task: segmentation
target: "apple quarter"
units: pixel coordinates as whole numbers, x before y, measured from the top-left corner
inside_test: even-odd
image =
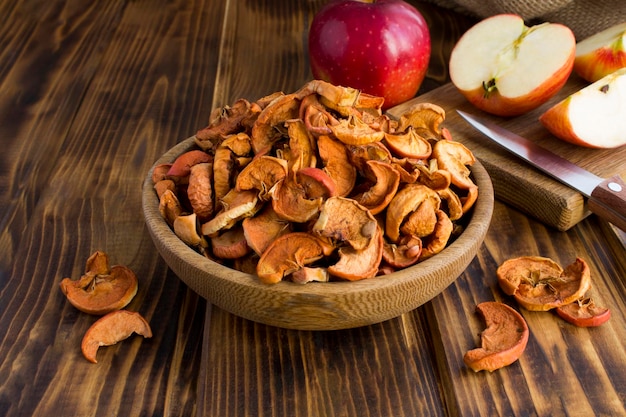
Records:
[[[561,139],[582,146],[594,148],[613,148],[626,145],[626,68],[622,68],[572,94],[550,108],[540,116],[539,120],[552,134]]]

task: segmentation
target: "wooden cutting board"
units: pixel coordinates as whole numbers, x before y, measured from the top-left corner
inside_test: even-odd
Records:
[[[591,149],[567,143],[556,138],[542,126],[538,119],[543,112],[562,99],[586,85],[582,79],[573,74],[568,82],[558,94],[542,106],[526,114],[517,117],[507,118],[490,115],[475,108],[463,97],[451,83],[445,85],[393,108],[388,111],[391,116],[398,117],[414,104],[422,102],[429,102],[441,106],[446,112],[446,119],[442,126],[446,127],[452,134],[453,139],[465,144],[481,162],[491,176],[496,198],[530,215],[547,225],[563,231],[569,229],[590,214],[586,207],[586,197],[553,179],[497,145],[475,130],[456,113],[456,108],[493,121],[505,128],[531,140],[601,177],[605,178],[618,174],[626,179],[626,145],[616,149]]]

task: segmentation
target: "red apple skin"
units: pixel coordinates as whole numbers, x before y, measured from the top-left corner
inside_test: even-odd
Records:
[[[568,107],[571,100],[571,95],[550,108],[539,117],[540,122],[546,126],[550,126],[549,129],[553,135],[561,139],[574,144],[589,147],[595,147],[587,143],[575,134],[574,134],[572,125],[569,121],[568,111]]]
[[[600,89],[600,86],[606,83],[607,87],[611,85],[616,85],[617,79],[626,76],[626,68],[622,68],[614,72],[579,91],[568,96],[548,109],[539,116],[540,123],[556,137],[572,144],[589,148],[602,149],[623,146],[626,142],[619,143],[609,142],[604,142],[597,137],[587,137],[586,139],[576,134],[574,127],[571,122],[570,107],[573,101],[583,90],[591,88]],[[596,111],[602,111],[602,109],[593,109]]]
[[[575,50],[572,50],[570,57],[559,70],[550,78],[529,93],[523,96],[512,98],[503,97],[497,90],[487,93],[484,88],[480,88],[470,91],[464,90],[460,90],[467,100],[476,107],[482,110],[495,115],[505,117],[517,116],[528,112],[540,106],[554,96],[566,83],[572,71],[575,58]]]
[[[582,41],[577,44],[577,52],[574,64],[574,72],[587,81],[591,83],[595,82],[621,68],[626,67],[626,45],[624,42],[626,31],[626,22],[620,24],[607,29]]]
[[[605,47],[588,54],[577,57],[574,64],[574,71],[582,78],[589,82],[594,82],[598,80],[620,68],[626,67],[626,51],[622,50],[621,38],[619,44],[612,47]]]
[[[335,0],[323,7],[314,18],[309,31],[308,49],[311,69],[314,77],[338,85],[355,88],[372,95],[384,97],[383,109],[387,109],[414,97],[426,75],[431,51],[430,33],[425,19],[414,7],[401,0],[381,0],[373,2],[367,2],[355,0]]]
[[[611,318],[611,313],[608,308],[592,306],[591,308],[585,307],[576,308],[576,304],[560,306],[556,310],[558,316],[570,323],[578,327],[597,327],[607,322]]]

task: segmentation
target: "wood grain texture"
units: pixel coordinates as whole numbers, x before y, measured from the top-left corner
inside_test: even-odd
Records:
[[[550,416],[625,415],[626,249],[610,227],[591,216],[564,233],[544,226],[508,205],[497,203],[486,242],[460,278],[437,298],[414,311],[373,326],[330,332],[293,331],[257,324],[208,306],[170,271],[153,246],[141,215],[141,184],[151,164],[169,148],[205,125],[212,108],[245,96],[254,99],[277,90],[293,91],[309,80],[304,28],[324,1],[252,0],[138,0],[134,1],[0,0],[0,289],[0,415],[7,416],[195,416],[323,416],[480,416]],[[529,346],[519,362],[492,374],[468,372],[462,364],[462,353],[476,345],[481,325],[473,312],[477,302],[494,299],[514,304],[495,287],[495,267],[506,258],[529,254],[547,255],[564,264],[578,254],[591,264],[594,297],[612,309],[612,320],[598,329],[578,329],[548,314],[522,312],[532,330]],[[139,293],[128,308],[144,314],[155,333],[152,339],[133,337],[117,345],[99,349],[97,366],[82,359],[79,346],[84,333],[95,318],[78,312],[66,302],[57,285],[64,276],[78,277],[88,256],[96,249],[107,250],[113,262],[130,266],[139,276]],[[433,33],[433,59],[422,93],[447,82],[446,60],[453,42],[471,21],[412,0],[425,14]]]
[[[626,385],[624,340],[626,333],[622,323],[626,314],[624,293],[626,282],[623,278],[626,266],[623,248],[607,224],[597,222],[595,218],[586,219],[574,230],[563,233],[556,232],[502,205],[497,204],[494,220],[483,250],[468,271],[447,290],[427,307],[428,322],[435,327],[432,331],[441,335],[436,341],[439,367],[444,380],[452,384],[446,392],[449,415],[503,415],[576,416],[597,415],[602,416],[623,415],[626,411],[623,399]],[[499,289],[495,273],[496,267],[508,258],[527,255],[547,256],[564,266],[573,262],[578,255],[590,263],[593,287],[590,294],[599,304],[611,307],[612,317],[606,325],[596,328],[578,328],[565,322],[552,312],[529,312],[520,307]],[[478,303],[490,300],[502,301],[517,309],[527,321],[530,331],[530,338],[526,349],[519,361],[500,371],[475,374],[463,365],[462,356],[467,349],[477,345],[483,325],[473,311]],[[519,235],[534,235],[534,242],[520,240]]]
[[[206,317],[212,323],[211,330],[205,333],[205,343],[208,348],[203,355],[202,370],[204,377],[199,388],[199,412],[203,415],[238,416],[289,416],[293,417],[322,416],[356,416],[371,417],[391,416],[446,415],[436,382],[436,370],[428,353],[434,353],[428,335],[418,330],[425,326],[420,315],[408,314],[384,323],[349,330],[318,332],[288,330],[246,321],[213,307]]]
[[[204,45],[218,37],[195,19],[212,12],[209,4],[201,2],[0,2],[0,8],[3,21],[0,31],[1,56],[0,83],[0,132],[3,148],[0,158],[1,252],[0,333],[0,415],[49,415],[62,409],[65,415],[157,415],[164,412],[187,416],[195,409],[195,377],[198,369],[188,366],[199,354],[205,302],[180,283],[155,252],[143,223],[140,207],[140,183],[153,160],[184,133],[196,127],[207,105],[203,77],[215,72]],[[127,265],[139,276],[139,293],[128,308],[142,312],[154,329],[153,339],[136,338],[100,351],[98,365],[92,366],[80,355],[80,339],[95,318],[78,312],[66,302],[57,285],[64,276],[78,277],[89,255],[97,248],[109,252],[112,262]],[[198,72],[188,72],[185,56],[194,56]],[[129,373],[143,375],[128,382]]]

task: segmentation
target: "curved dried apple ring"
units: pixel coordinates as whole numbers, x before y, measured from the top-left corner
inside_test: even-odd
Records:
[[[485,322],[486,328],[481,334],[481,347],[467,351],[463,358],[465,364],[475,372],[486,370],[490,372],[509,365],[519,359],[526,347],[529,336],[529,331],[526,321],[518,312],[509,306],[500,302],[492,301],[478,304],[476,310]]]
[[[107,314],[96,321],[92,325],[87,331],[84,336],[81,343],[81,349],[84,357],[89,361],[93,363],[97,363],[96,357],[97,351],[100,346],[110,346],[130,337],[134,332],[147,338],[152,337],[152,331],[147,321],[138,313],[125,310],[119,310]]]
[[[418,159],[425,159],[431,156],[432,148],[430,142],[420,136],[414,129],[410,128],[406,133],[397,133],[393,134],[389,133],[385,133],[385,141],[389,148],[394,151],[395,154],[400,156]]]
[[[212,156],[201,150],[190,150],[177,157],[170,167],[167,173],[168,177],[182,178],[188,176],[193,165],[200,163],[212,162]]]
[[[137,293],[138,285],[137,279],[133,271],[124,266],[117,265],[109,268],[108,254],[98,251],[88,257],[85,274],[79,279],[64,278],[60,284],[60,288],[72,305],[79,310],[88,314],[101,315],[120,309],[128,305]]]
[[[281,281],[284,277],[321,258],[324,253],[324,249],[321,243],[316,237],[304,232],[292,232],[281,236],[271,243],[261,256],[258,262],[256,271],[259,278],[263,283],[269,284],[273,284]]]
[[[427,136],[433,136],[440,139],[442,132],[440,126],[445,119],[445,110],[439,106],[431,103],[419,103],[409,108],[400,118],[399,121],[398,131],[405,131],[411,127],[415,129],[420,133],[431,133]]]
[[[323,202],[323,198],[319,197],[314,199],[309,199],[306,193],[306,189],[296,182],[294,176],[292,175],[281,180],[270,190],[271,202],[273,208],[277,215],[282,219],[296,223],[304,223],[315,217],[318,213]]]
[[[496,271],[499,284],[503,291],[509,295],[513,295],[520,305],[531,311],[546,311],[564,305],[569,304],[581,298],[591,286],[590,273],[589,267],[583,259],[578,258],[564,270],[551,259],[537,256],[528,256],[506,260]]]
[[[282,126],[286,120],[297,118],[299,113],[300,101],[296,99],[296,94],[288,94],[286,95],[280,95],[276,97],[263,109],[254,123],[251,130],[251,143],[253,151],[255,155],[261,155],[269,152],[273,145],[282,135],[280,131],[275,127]]]
[[[252,160],[239,174],[236,180],[236,191],[257,190],[261,199],[267,199],[269,190],[278,182],[287,176],[288,168],[288,163],[286,160],[271,156],[263,155]]]
[[[420,205],[426,200],[433,199],[436,203],[440,203],[440,198],[436,192],[426,186],[419,184],[408,184],[398,191],[388,205],[385,220],[385,232],[388,239],[393,242],[397,242],[400,237],[401,233],[400,229],[407,216],[419,209]],[[430,206],[434,211],[439,209],[439,205],[435,204],[434,206]],[[410,234],[409,230],[404,232],[404,234]]]
[[[400,183],[400,174],[392,164],[375,160],[370,160],[365,163],[367,168],[366,175],[368,179],[373,180],[372,186],[361,193],[354,195],[352,198],[371,211],[372,215],[376,215],[383,211],[389,204],[395,195]]]
[[[446,213],[442,210],[436,210],[436,216],[437,222],[434,231],[430,236],[426,237],[422,251],[420,255],[420,260],[428,259],[440,252],[446,247],[454,229],[454,225]]]
[[[395,243],[384,242],[383,251],[382,255],[385,262],[394,270],[410,266],[418,262],[423,246],[422,241],[418,236],[402,236],[397,244]]]
[[[314,233],[324,238],[328,238],[340,245],[346,244],[352,247],[356,251],[360,251],[370,246],[372,239],[376,238],[377,228],[377,222],[369,210],[358,203],[355,200],[341,197],[331,197],[323,203],[319,216],[312,229]]]
[[[557,308],[556,312],[561,318],[574,325],[580,327],[594,327],[599,326],[608,321],[611,315],[610,310],[605,307],[597,306],[591,297],[586,297],[569,304]]]
[[[382,229],[377,226],[375,235],[370,241],[369,245],[361,250],[356,250],[350,246],[346,246],[339,249],[339,261],[333,265],[328,267],[328,271],[331,275],[351,281],[355,281],[374,277],[377,273],[382,258],[383,250],[383,236]]]
[[[260,256],[274,240],[283,235],[292,231],[290,223],[280,218],[274,210],[271,205],[266,205],[257,215],[243,219],[242,223],[242,227],[246,241],[248,246],[253,249],[256,254]]]
[[[469,175],[472,173],[468,167],[474,164],[476,160],[472,152],[460,142],[441,140],[434,145],[432,154],[437,161],[439,169],[447,170],[451,175],[451,182],[458,187],[464,189],[470,189],[476,187]]]
[[[359,90],[349,87],[338,86],[322,80],[315,79],[308,82],[303,86],[294,94],[297,98],[301,99],[311,94],[318,94],[337,106],[353,106],[361,93]]]
[[[323,163],[323,170],[335,182],[336,196],[347,196],[353,189],[355,185],[357,176],[357,170],[350,162],[345,145],[325,135],[320,135],[317,142],[319,156]]]
[[[359,118],[354,116],[350,116],[346,119],[341,119],[337,125],[330,126],[334,136],[343,143],[349,145],[363,145],[379,141],[383,139],[385,135],[384,131],[374,129]]]
[[[292,119],[285,122],[289,138],[289,143],[288,152],[289,156],[288,161],[288,170],[295,173],[297,171],[302,168],[309,167],[315,167],[317,161],[316,150],[311,137],[303,121],[299,119]]]

